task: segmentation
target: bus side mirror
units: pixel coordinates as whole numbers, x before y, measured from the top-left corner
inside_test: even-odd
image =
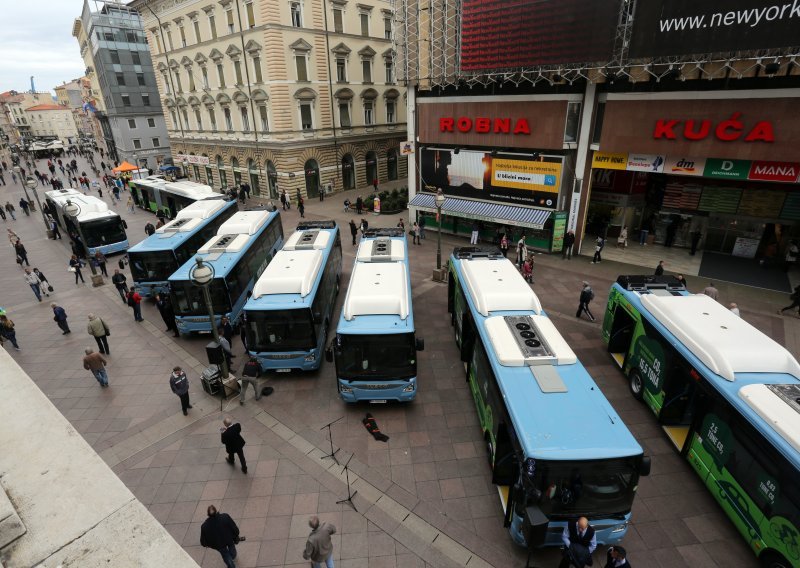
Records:
[[[416,338],[416,350],[419,351],[423,351],[424,349],[424,339],[420,338]]]
[[[330,363],[333,362],[333,351],[332,347],[330,347],[326,350],[325,355],[326,361]]]
[[[643,456],[640,464],[639,471],[640,476],[648,476],[651,471],[651,458],[648,456]]]

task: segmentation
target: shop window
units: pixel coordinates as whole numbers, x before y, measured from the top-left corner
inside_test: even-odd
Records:
[[[578,137],[581,109],[581,102],[570,102],[568,105],[565,124],[564,141],[566,143],[571,143],[576,142]]]

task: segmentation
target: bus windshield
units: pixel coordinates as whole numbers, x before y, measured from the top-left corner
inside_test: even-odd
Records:
[[[141,252],[135,252],[129,253],[130,268],[134,281],[139,282],[164,281],[168,280],[169,276],[179,268],[178,264],[172,251],[168,250],[161,251]]]
[[[613,459],[562,462],[544,461],[536,461],[535,485],[543,493],[539,504],[543,512],[550,517],[567,516],[567,517],[626,514],[631,511],[639,476],[638,469],[639,456]]]
[[[338,377],[345,380],[368,381],[375,379],[409,379],[415,377],[417,368],[415,342],[413,333],[369,335],[341,334],[337,335],[336,356],[336,364]]]
[[[249,349],[253,351],[278,352],[304,350],[310,350],[316,346],[315,332],[310,310],[306,308],[297,309],[260,311],[247,311],[247,323],[248,327],[247,340]]]
[[[127,239],[126,234],[120,217],[115,216],[102,219],[84,222],[81,222],[81,229],[86,242],[87,246],[92,248],[121,242]]]
[[[202,289],[188,281],[170,281],[173,308],[176,316],[192,316],[209,315],[203,296]],[[227,290],[222,279],[215,278],[209,286],[209,291],[212,305],[216,314],[223,314],[231,311],[230,303]]]

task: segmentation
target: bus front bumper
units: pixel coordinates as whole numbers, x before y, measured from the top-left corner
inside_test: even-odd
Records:
[[[598,519],[590,519],[590,525],[595,529],[597,544],[610,545],[619,544],[627,533],[630,517],[630,513],[623,519],[602,518]],[[547,535],[543,546],[563,546],[562,536],[563,530],[566,525],[566,521],[551,521],[548,525]],[[509,529],[512,540],[520,546],[528,546],[523,532],[523,517],[514,514]]]
[[[262,371],[274,373],[307,372],[319,369],[321,365],[321,356],[311,351],[309,352],[301,352],[281,354],[273,354],[262,352],[247,352],[251,355],[256,357],[259,361]]]
[[[168,293],[170,288],[168,281],[162,282],[149,282],[145,283],[139,282],[135,282],[134,284],[137,290],[143,298],[147,298],[152,297],[157,294]]]
[[[339,393],[343,401],[350,403],[361,401],[384,403],[389,401],[406,402],[412,401],[416,397],[417,391],[416,377],[406,381],[398,382],[384,381],[377,383],[368,383],[361,381],[350,381],[339,379],[338,384]]]
[[[121,252],[125,252],[129,247],[129,243],[127,239],[126,240],[108,245],[104,245],[97,247],[87,247],[87,253],[92,257],[96,252],[100,252],[105,255],[108,255]]]

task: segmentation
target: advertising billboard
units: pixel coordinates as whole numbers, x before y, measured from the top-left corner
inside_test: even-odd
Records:
[[[461,34],[461,71],[466,73],[554,64],[605,61],[611,58],[620,0],[463,0]]]
[[[482,152],[462,150],[458,152],[446,149],[425,149],[420,152],[421,157],[420,164],[423,189],[431,191],[441,187],[448,196],[472,198],[552,209],[556,209],[561,184],[562,162],[560,158],[547,158],[543,160],[534,160],[532,156],[509,154],[499,154],[494,156],[489,152]]]
[[[631,58],[671,56],[785,47],[797,45],[797,27],[800,22],[800,2],[785,2],[777,3],[773,0],[711,0],[704,2],[693,0],[648,0],[637,3],[629,52]]]

